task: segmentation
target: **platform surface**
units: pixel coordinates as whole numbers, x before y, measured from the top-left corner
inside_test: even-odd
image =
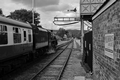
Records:
[[[78,39],[74,39],[74,43],[73,52],[72,53],[69,61],[66,69],[63,75],[61,80],[92,80],[91,78],[91,74],[90,76],[88,72],[87,74],[81,64],[82,59],[82,55],[80,51],[80,40]]]
[[[76,76],[75,75],[74,80],[85,80],[85,76]]]

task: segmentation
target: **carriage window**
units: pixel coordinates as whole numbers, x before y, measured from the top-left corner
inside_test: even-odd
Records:
[[[24,31],[24,41],[26,41],[26,31]]]
[[[32,34],[31,36],[31,30],[28,30],[28,38],[29,42],[31,42],[31,38]]]
[[[7,33],[7,26],[1,25],[0,26],[0,45],[5,44],[9,43],[8,42]]]
[[[18,28],[13,27],[13,35],[14,43],[21,43],[21,30],[22,29]]]

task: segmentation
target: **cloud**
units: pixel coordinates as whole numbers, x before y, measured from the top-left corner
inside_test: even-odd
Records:
[[[55,12],[56,16],[54,17],[79,17],[80,15],[80,14],[73,12],[66,12],[62,11],[59,11]]]
[[[60,0],[60,3],[66,3],[77,4],[75,3],[79,4],[80,0]]]
[[[42,7],[51,5],[55,5],[59,4],[59,0],[34,0],[35,2],[35,7]],[[32,6],[32,0],[11,0],[17,3],[20,3],[30,7]]]
[[[15,10],[23,8],[26,9],[28,8],[26,6],[22,4],[18,4],[14,3],[10,0],[0,0],[0,8],[3,10],[3,14],[7,16],[7,15],[11,14],[9,13],[14,11]],[[7,1],[7,5],[6,3]]]
[[[68,4],[60,4],[58,5],[51,5],[44,7],[41,8],[42,11],[62,11],[66,10],[66,11],[72,7]]]
[[[38,12],[40,15],[40,22],[41,20],[40,26],[41,24],[44,28],[49,29],[58,29],[62,27],[62,28],[69,29],[80,29],[80,25],[79,23],[77,24],[70,25],[66,26],[62,26],[54,25],[53,23],[54,17],[73,17],[77,15],[74,13],[67,13],[66,11],[69,9],[74,9],[76,6],[78,14],[79,12],[79,2],[78,4],[79,0],[35,0],[35,8],[36,6],[35,11]],[[2,8],[4,14],[7,15],[11,12],[15,10],[23,8],[28,10],[30,9],[31,11],[32,7],[31,9],[32,5],[32,0],[0,0],[0,8]],[[6,3],[7,1],[7,5]],[[79,17],[79,14],[78,15]]]

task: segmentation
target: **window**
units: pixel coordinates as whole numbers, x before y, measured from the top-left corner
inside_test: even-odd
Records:
[[[13,27],[13,37],[14,43],[21,43],[21,29],[19,28]]]
[[[31,33],[32,34],[30,29],[29,31],[28,29],[28,39],[30,43],[31,41],[31,35],[32,37]]]
[[[8,42],[7,33],[7,26],[3,25],[0,25],[0,45],[5,44],[9,43]]]
[[[86,47],[86,40],[85,42],[85,49]]]
[[[24,41],[26,41],[26,31],[24,31]]]

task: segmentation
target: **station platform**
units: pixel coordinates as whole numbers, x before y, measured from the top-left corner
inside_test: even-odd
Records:
[[[81,54],[79,49],[80,47],[80,40],[76,39],[74,39],[74,49],[71,55],[71,57],[67,67],[67,71],[65,71],[65,74],[64,72],[62,80],[93,80],[92,77],[93,76],[89,74],[91,73],[87,73],[84,68],[83,68],[81,64],[82,58],[82,54]]]

